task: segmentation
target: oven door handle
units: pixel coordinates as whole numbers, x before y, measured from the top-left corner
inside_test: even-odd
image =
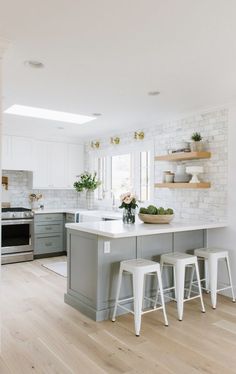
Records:
[[[1,222],[2,226],[13,225],[28,224],[32,223],[33,221],[33,219],[24,219],[16,220],[18,219],[14,220],[14,219],[12,220],[2,220]]]

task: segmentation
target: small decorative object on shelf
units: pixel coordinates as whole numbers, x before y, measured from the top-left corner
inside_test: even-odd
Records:
[[[110,139],[110,143],[113,144],[114,144],[118,145],[120,142],[120,138],[118,137],[111,137]]]
[[[31,202],[31,207],[32,209],[36,209],[39,208],[38,204],[37,202],[44,196],[40,193],[36,194],[35,193],[31,193],[29,196],[30,204]]]
[[[123,208],[123,223],[130,224],[134,224],[135,222],[135,210],[138,206],[136,202],[136,198],[135,195],[130,192],[126,192],[128,193],[123,194],[120,196],[121,202],[121,204],[119,208]]]
[[[189,183],[200,183],[200,180],[198,178],[198,174],[203,173],[203,167],[201,166],[190,166],[186,168],[186,170],[187,174],[191,174],[192,176],[192,178]]]
[[[85,171],[84,173],[78,176],[79,180],[73,183],[75,184],[73,185],[77,192],[81,192],[85,190],[86,190],[86,194],[87,208],[88,209],[90,210],[94,208],[94,190],[97,188],[101,185],[101,181],[97,179],[97,176],[96,172],[93,174],[90,173]]]
[[[203,146],[202,137],[200,133],[198,132],[194,132],[191,137],[191,138],[193,141],[192,143],[191,141],[190,147],[192,152],[199,152],[203,151]]]

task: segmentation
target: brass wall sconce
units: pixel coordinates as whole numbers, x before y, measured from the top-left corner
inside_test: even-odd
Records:
[[[116,144],[116,145],[120,143],[120,138],[118,137],[113,137],[115,138],[111,137],[110,139],[110,143],[112,144]]]
[[[93,140],[90,145],[92,147],[90,148],[97,149],[100,147],[100,142],[98,141],[93,142]]]
[[[139,140],[143,140],[145,135],[144,136],[144,132],[142,131],[138,132],[134,132],[134,139]]]

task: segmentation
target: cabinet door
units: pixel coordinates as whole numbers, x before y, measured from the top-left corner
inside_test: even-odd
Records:
[[[14,136],[3,135],[2,152],[2,168],[12,170],[32,170],[33,165],[32,162],[32,139]]]
[[[76,177],[84,171],[84,150],[82,145],[74,144],[68,144],[67,153],[67,188],[73,188],[73,184],[77,179]]]
[[[34,165],[33,174],[33,188],[49,188],[49,155],[48,148],[49,150],[48,142],[38,141],[34,141],[33,150],[33,161]]]
[[[11,143],[12,165],[12,169],[15,170],[31,170],[33,169],[32,156],[32,139],[28,138],[18,137],[12,136]]]
[[[61,252],[64,250],[63,247],[63,234],[54,234],[46,236],[42,235],[37,235],[35,236],[34,249],[34,253],[35,255],[44,254],[49,254],[55,252]]]
[[[7,135],[3,135],[2,140],[2,169],[12,169],[12,162],[11,145],[11,137]]]
[[[66,144],[60,143],[55,143],[51,142],[53,143],[49,143],[49,187],[52,188],[66,188],[66,174],[67,154],[67,149]]]

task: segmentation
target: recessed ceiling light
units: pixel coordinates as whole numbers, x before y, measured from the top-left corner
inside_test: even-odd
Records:
[[[94,113],[92,114],[94,117],[98,117],[102,115],[101,113]]]
[[[148,92],[148,95],[151,96],[156,96],[160,94],[160,92],[158,91],[152,91]]]
[[[57,111],[41,108],[27,106],[19,105],[15,104],[10,107],[4,111],[4,113],[17,115],[21,116],[51,120],[55,121],[71,123],[81,124],[97,119],[93,116],[88,116],[77,114],[65,112]]]
[[[44,68],[44,64],[42,62],[34,60],[28,60],[24,62],[24,65],[27,67],[38,69],[40,69]]]

